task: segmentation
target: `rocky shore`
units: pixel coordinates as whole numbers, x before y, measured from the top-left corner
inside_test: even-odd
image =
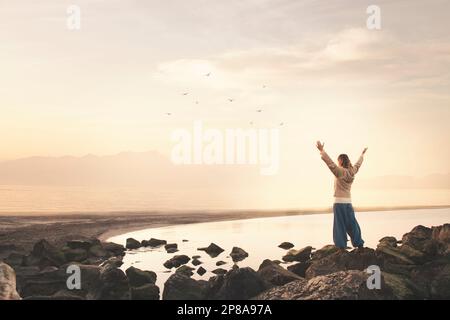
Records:
[[[400,239],[388,236],[380,239],[376,249],[362,248],[347,251],[329,245],[317,250],[309,246],[296,250],[293,244],[283,243],[279,246],[288,251],[277,261],[263,260],[257,271],[247,267],[239,268],[236,263],[229,271],[218,267],[216,275],[207,280],[196,280],[192,278],[194,272],[205,272],[198,257],[191,257],[181,254],[174,254],[164,265],[167,269],[176,270],[165,283],[163,292],[156,284],[157,273],[131,267],[124,271],[121,268],[123,255],[142,246],[164,246],[166,251],[174,253],[178,250],[176,244],[167,244],[165,240],[151,239],[141,242],[129,238],[125,246],[82,237],[57,244],[44,240],[37,241],[29,252],[12,252],[0,262],[0,299],[69,299],[74,300],[121,299],[144,300],[173,299],[239,299],[271,300],[276,299],[299,300],[324,299],[450,299],[450,224],[429,228],[418,225]],[[81,289],[68,290],[68,266],[77,265],[81,273]],[[370,288],[366,283],[371,274],[366,269],[370,266],[378,266],[381,271],[380,288]],[[243,248],[234,247],[229,254],[235,262],[243,260],[249,255]],[[199,249],[211,256],[218,256],[224,250],[218,245],[213,243],[207,247]]]

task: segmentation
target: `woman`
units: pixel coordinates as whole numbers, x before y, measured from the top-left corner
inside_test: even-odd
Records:
[[[333,235],[333,239],[336,246],[343,249],[347,248],[347,234],[350,236],[353,247],[363,248],[364,242],[361,236],[361,231],[358,223],[356,219],[351,199],[351,188],[354,178],[360,167],[363,161],[363,157],[368,148],[365,148],[357,162],[353,166],[345,153],[338,156],[338,164],[337,166],[324,150],[324,144],[317,140],[317,147],[321,154],[321,158],[327,165],[335,177],[335,190],[334,194],[335,200],[333,208],[334,214]]]

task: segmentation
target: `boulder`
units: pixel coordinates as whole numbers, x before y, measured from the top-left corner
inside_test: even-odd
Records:
[[[17,266],[22,266],[26,258],[26,256],[20,253],[15,252],[11,252],[4,261],[4,262],[10,266],[14,267]]]
[[[222,261],[217,261],[216,264],[216,266],[220,266],[226,264],[226,262]]]
[[[362,271],[351,270],[347,271],[341,271],[323,276],[319,276],[309,280],[303,279],[291,282],[285,285],[270,289],[259,295],[254,299],[263,300],[345,300],[388,299],[394,299],[392,292],[382,281],[381,289],[368,289],[366,281],[369,275]]]
[[[28,266],[38,266],[42,269],[48,266],[54,266],[58,267],[66,262],[65,257],[63,252],[54,246],[44,239],[37,242],[34,246],[31,253],[24,260],[24,264]]]
[[[100,241],[97,239],[91,239],[87,240],[71,240],[67,241],[66,246],[70,248],[71,249],[83,249],[87,251],[94,245],[100,245]]]
[[[88,252],[84,249],[79,248],[75,249],[72,249],[67,247],[63,249],[65,260],[71,262],[80,262],[86,260],[88,257]]]
[[[150,247],[154,248],[162,246],[167,244],[167,241],[165,240],[163,240],[152,238],[150,240],[146,240],[142,241],[142,245],[146,247]]]
[[[144,285],[151,284],[155,284],[157,277],[156,273],[152,271],[144,271],[139,269],[132,266],[125,271],[125,272],[128,278],[129,283],[131,287],[140,287]]]
[[[205,298],[204,290],[205,286],[202,282],[195,280],[188,276],[180,272],[172,274],[165,283],[162,297],[164,301],[165,300],[201,300]]]
[[[159,300],[160,291],[158,286],[154,285],[156,284],[149,283],[138,287],[131,287],[130,290],[130,296],[131,300]]]
[[[231,252],[230,255],[231,259],[232,257],[233,262],[238,262],[244,260],[249,254],[244,250],[238,247],[233,247]]]
[[[21,298],[16,290],[16,276],[14,270],[8,265],[6,263],[0,262],[0,300],[20,300]]]
[[[168,269],[174,268],[178,268],[180,266],[189,262],[191,258],[186,255],[175,255],[174,257],[166,261],[163,265]]]
[[[90,292],[89,298],[96,300],[128,300],[130,297],[130,293],[128,279],[125,273],[120,269],[109,266],[111,267],[107,267],[101,268],[99,284],[91,294]]]
[[[342,250],[334,245],[326,245],[320,249],[315,251],[311,254],[311,258],[314,260],[319,260],[340,250]]]
[[[215,269],[212,271],[211,272],[217,275],[223,275],[227,273],[227,270],[222,268],[218,268],[216,269]]]
[[[311,255],[312,247],[308,246],[299,250],[292,249],[288,251],[286,255],[282,257],[283,260],[287,262],[293,262],[295,261],[300,262],[304,262],[310,259]]]
[[[198,259],[193,259],[192,262],[193,265],[196,266],[197,266],[203,263],[204,262],[202,262],[197,258]]]
[[[216,277],[211,278],[208,289],[208,299],[229,300],[247,300],[270,288],[272,285],[266,282],[257,272],[247,266],[246,268],[235,268],[231,270],[224,276]]]
[[[305,276],[306,270],[310,267],[311,263],[312,262],[308,261],[306,262],[301,262],[293,264],[287,267],[288,270],[293,273],[299,276],[304,278]]]
[[[257,272],[260,277],[266,281],[276,286],[280,286],[285,284],[289,282],[301,279],[300,277],[292,272],[285,269],[278,264],[273,262],[267,259],[262,262]]]
[[[197,249],[203,251],[204,251],[213,258],[218,256],[218,255],[224,251],[224,249],[223,249],[217,245],[213,243],[211,243],[208,247],[200,248]]]
[[[204,267],[200,267],[197,269],[197,273],[201,276],[205,274],[207,272],[206,269],[202,268]]]
[[[294,247],[294,244],[293,244],[289,242],[282,242],[278,247],[286,250],[290,249]]]
[[[372,265],[380,266],[380,261],[376,254],[375,250],[368,248],[359,248],[348,252],[345,250],[339,250],[320,259],[315,258],[311,260],[311,264],[305,272],[305,278],[310,279],[319,276],[347,270],[363,270]]]
[[[195,270],[195,269],[186,265],[183,265],[178,268],[177,268],[175,272],[179,273],[183,273],[185,275],[190,277],[194,274],[193,270]]]
[[[114,243],[108,242],[103,242],[101,245],[104,250],[111,253],[113,257],[114,256],[121,256],[125,255],[125,247],[122,245]]]
[[[123,257],[121,256],[117,257],[112,257],[102,262],[100,265],[103,269],[114,268],[120,268],[123,264]]]
[[[105,249],[102,245],[98,244],[91,246],[88,250],[88,255],[92,257],[103,258],[107,258],[112,256],[115,254],[113,254],[109,251],[105,250]],[[120,255],[119,253],[118,255]]]
[[[141,247],[142,246],[140,242],[133,238],[129,238],[127,239],[126,240],[126,248],[129,249],[137,249]]]
[[[419,298],[450,300],[450,258],[445,257],[443,258],[437,259],[415,267],[411,272],[410,277],[411,281],[419,288]]]
[[[390,236],[386,236],[379,240],[379,243],[383,243],[381,244],[386,245],[393,247],[397,247],[398,241],[395,237]]]

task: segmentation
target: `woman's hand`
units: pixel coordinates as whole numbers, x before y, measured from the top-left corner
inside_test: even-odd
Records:
[[[367,147],[362,151],[362,155],[364,155],[368,149]]]
[[[317,141],[316,146],[317,148],[321,153],[324,149],[324,143],[322,143],[319,141]]]

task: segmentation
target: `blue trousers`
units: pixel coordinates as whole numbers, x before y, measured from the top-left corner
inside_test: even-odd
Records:
[[[353,247],[358,247],[363,246],[364,242],[361,236],[361,230],[359,225],[356,219],[354,211],[352,204],[348,203],[335,203],[333,207],[334,214],[333,235],[334,244],[340,248],[346,248],[348,239],[347,234],[350,236]]]

